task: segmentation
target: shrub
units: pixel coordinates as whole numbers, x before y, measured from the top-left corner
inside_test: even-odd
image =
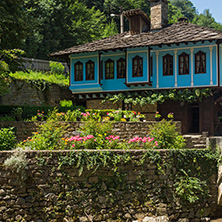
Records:
[[[37,150],[49,150],[60,149],[64,149],[65,143],[65,141],[61,139],[64,135],[68,126],[69,125],[65,124],[53,119],[47,119],[46,123],[38,125],[38,132],[34,132],[33,134],[34,134],[32,138],[28,138],[27,140],[23,141],[23,144],[20,144],[25,147],[29,147],[30,149]]]
[[[70,138],[66,140],[68,146],[66,147],[69,149],[78,149],[82,148],[87,149],[117,149],[120,147],[118,141],[119,143],[119,136],[116,136],[112,135],[112,124],[109,122],[102,123],[97,121],[93,119],[91,119],[85,123],[85,126],[81,128],[81,130],[80,135],[75,136]]]
[[[61,63],[57,62],[54,62],[50,61],[50,69],[52,74],[63,74],[64,72],[64,67]]]
[[[18,108],[14,108],[12,112],[13,114],[13,115],[17,121],[21,120],[22,118],[23,109],[20,107],[16,107]]]
[[[73,108],[73,105],[72,100],[61,100],[60,102],[60,106],[63,107],[68,107]]]
[[[150,128],[150,136],[155,138],[153,139],[158,142],[158,147],[161,149],[180,149],[185,147],[185,139],[176,131],[176,127],[175,123],[171,121],[166,121],[165,119],[161,120],[163,121],[157,122]]]
[[[28,163],[26,159],[26,156],[24,152],[21,148],[19,148],[14,151],[13,155],[5,160],[4,165],[7,168],[5,169],[9,169],[13,172],[15,172],[19,174],[19,178],[23,180],[27,178],[26,177],[25,171],[27,168]]]
[[[15,148],[17,142],[16,139],[15,134],[13,130],[13,128],[2,128],[0,131],[0,150],[10,150],[14,148]]]

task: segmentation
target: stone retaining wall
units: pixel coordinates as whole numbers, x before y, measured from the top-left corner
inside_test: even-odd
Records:
[[[1,98],[1,99],[0,103],[6,105],[29,105],[33,106],[33,105],[37,106],[46,105],[52,105],[52,106],[60,104],[60,100],[70,100],[72,95],[71,91],[66,87],[62,87],[58,85],[54,84],[51,84],[50,87],[42,87],[38,85],[38,88],[35,84],[27,83],[26,81],[20,80],[13,80],[13,82],[11,83],[9,91],[4,95]]]
[[[195,169],[189,172],[189,177],[194,177],[198,167],[201,177],[208,178],[208,183],[205,189],[209,195],[202,197],[202,192],[192,194],[199,196],[200,200],[194,203],[190,203],[178,196],[175,191],[178,178],[176,175],[181,173],[176,160],[184,156],[176,153],[172,156],[172,152],[166,150],[144,153],[138,150],[126,151],[99,151],[25,151],[26,159],[18,158],[13,159],[14,172],[10,166],[8,170],[3,165],[6,158],[12,156],[13,152],[0,152],[0,221],[36,221],[40,222],[57,221],[71,222],[75,221],[88,222],[92,221],[96,222],[107,221],[111,222],[143,220],[144,218],[158,216],[166,216],[171,221],[205,221],[200,218],[213,217],[217,206],[217,171],[216,162],[209,162],[202,155],[195,164]],[[107,165],[102,164],[97,168],[90,166],[81,168],[82,164],[86,163],[93,155],[97,157],[97,161],[101,160],[105,155],[109,155],[109,159]],[[185,155],[185,158],[182,162],[182,167],[192,166],[193,161],[193,155]],[[123,158],[115,167],[111,167],[119,158]],[[28,163],[24,171],[21,167],[23,163]],[[205,163],[212,165],[209,167],[203,167]],[[188,169],[184,168],[188,173]]]
[[[144,137],[145,135],[146,137],[149,132],[149,127],[157,122],[153,121],[148,121],[146,122],[113,122],[113,130],[114,134],[120,136],[121,139],[123,139],[127,140],[135,136],[139,136]],[[20,141],[27,139],[27,137],[32,136],[32,132],[36,132],[37,130],[36,124],[40,124],[40,122],[24,122],[18,121],[20,122],[12,121],[3,121],[1,122],[0,123],[0,128],[8,127],[10,126],[15,127],[17,139]],[[84,125],[84,122],[66,122],[71,126],[67,129],[68,133],[64,136],[68,137],[71,137],[80,127]],[[176,123],[178,132],[181,134],[181,122],[178,121],[174,123]]]

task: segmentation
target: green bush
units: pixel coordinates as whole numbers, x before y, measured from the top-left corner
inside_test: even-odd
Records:
[[[65,141],[61,139],[64,135],[68,126],[68,125],[53,119],[48,119],[44,124],[40,124],[39,123],[37,132],[33,132],[33,134],[32,138],[28,138],[27,140],[23,141],[23,144],[19,144],[25,148],[29,148],[33,150],[55,150],[64,149],[65,143]]]
[[[71,107],[72,109],[73,105],[72,100],[61,100],[60,102],[60,106],[63,107]]]
[[[54,62],[50,61],[50,69],[52,74],[63,74],[64,72],[64,68],[65,68],[62,64],[58,62]]]
[[[155,123],[150,129],[150,136],[155,138],[153,139],[158,142],[158,145],[160,149],[180,149],[185,147],[185,140],[176,130],[176,126],[174,122],[163,119],[162,121],[158,122]]]
[[[16,139],[15,134],[13,130],[13,128],[2,128],[0,131],[0,150],[10,150],[15,148],[17,142]]]

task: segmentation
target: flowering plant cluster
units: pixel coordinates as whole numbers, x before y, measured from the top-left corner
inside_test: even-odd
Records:
[[[79,135],[73,136],[70,138],[62,138],[66,135],[68,126],[65,122],[61,122],[54,119],[49,119],[44,123],[39,124],[38,132],[33,133],[33,136],[24,141],[19,145],[32,149],[36,150],[57,149],[98,149],[96,150],[105,149],[180,149],[185,146],[185,142],[182,136],[180,136],[176,130],[176,125],[172,122],[164,119],[153,126],[149,130],[149,136],[145,137],[141,137],[137,136],[128,140],[130,141],[121,140],[119,136],[113,135],[112,128],[113,124],[110,122],[104,122],[102,123],[95,120],[90,120],[85,123],[80,129]]]
[[[170,112],[169,114],[168,112],[167,118],[172,119],[174,118],[174,113]]]
[[[78,149],[83,147],[84,145],[87,149],[90,144],[94,149],[93,139],[95,143],[96,139],[95,141],[94,136],[92,135],[82,136],[78,135],[76,136],[75,136],[65,140],[67,142],[66,145],[68,145],[72,147],[73,148]]]
[[[157,150],[158,146],[158,142],[153,139],[155,138],[147,137],[142,137],[144,138],[140,137],[137,136],[133,138],[128,141],[128,143],[130,146],[130,148],[137,149],[141,149],[139,148],[146,149],[152,149],[156,148]]]
[[[67,148],[70,149],[111,149],[118,149],[119,137],[120,136],[116,136],[112,135],[106,136],[99,134],[98,134],[95,136],[91,135],[83,136],[78,135],[67,139],[63,139],[66,141]]]
[[[159,111],[156,111],[155,116],[155,118],[161,118],[161,113],[160,115]]]
[[[44,120],[44,111],[41,112],[40,110],[37,110],[38,114],[37,112],[37,119],[40,121]]]
[[[118,109],[119,110],[107,110],[105,113],[104,110],[87,110],[84,112],[79,109],[73,110],[69,110],[66,112],[58,112],[58,109],[54,109],[54,110],[50,112],[47,116],[48,119],[53,119],[59,121],[83,121],[96,120],[100,122],[103,121],[103,122],[112,121],[131,121],[136,122],[141,121],[141,118],[145,119],[145,115],[140,113],[140,112],[131,111]],[[44,111],[40,112],[39,109],[37,115],[33,120],[33,121],[37,119],[41,121],[41,120],[45,120]]]

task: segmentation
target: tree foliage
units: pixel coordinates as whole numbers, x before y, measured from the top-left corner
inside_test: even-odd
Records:
[[[9,84],[9,71],[14,72],[20,68],[22,67],[21,64],[21,59],[18,57],[23,54],[24,54],[24,51],[17,49],[13,49],[15,50],[0,50],[0,96],[6,92]]]
[[[196,9],[191,1],[187,0],[171,0],[172,5],[179,9],[183,15],[189,19],[191,21],[192,21],[197,13]]]
[[[47,58],[49,53],[56,51],[76,45],[88,42],[101,38],[104,30],[106,26],[106,16],[98,9],[94,5],[92,8],[88,8],[84,3],[77,0],[53,0],[49,1],[39,0],[26,0],[26,7],[28,11],[29,16],[36,22],[33,26],[32,34],[25,40],[24,49],[29,57]]]
[[[30,28],[29,21],[27,16],[26,9],[22,6],[24,6],[24,0],[1,0],[0,3],[0,44],[0,49],[9,49],[18,48],[21,46],[22,42],[29,34]]]
[[[193,23],[198,24],[196,25],[204,26],[210,28],[212,28],[222,31],[222,25],[219,23],[217,23],[210,12],[210,10],[209,9],[205,9],[203,13],[199,15],[194,18]]]
[[[149,15],[150,13],[150,0],[66,0],[0,0],[0,42],[1,40],[0,49],[7,49],[20,48],[26,51],[27,57],[42,58],[47,58],[50,53],[81,44],[116,34],[120,29],[120,19],[118,16],[114,17],[109,16],[112,14],[120,14],[121,10],[127,10],[135,8],[139,8]],[[191,0],[171,0],[169,4],[169,24],[175,23],[179,17],[187,17],[193,23],[204,26],[217,29],[222,31],[222,25],[216,22],[209,10],[205,10],[202,14],[198,13]],[[129,25],[128,20],[124,17],[124,29],[127,30]]]

